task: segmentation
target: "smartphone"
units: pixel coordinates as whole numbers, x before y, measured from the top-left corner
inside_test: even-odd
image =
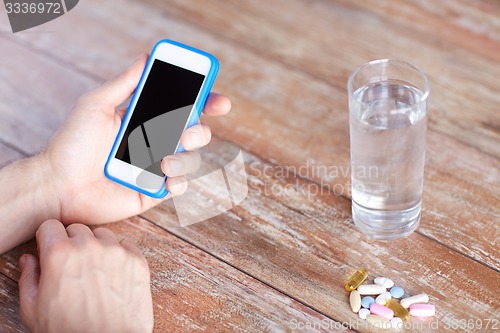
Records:
[[[105,175],[113,181],[154,198],[163,198],[168,192],[165,186],[166,177],[161,169],[161,161],[166,156],[185,151],[179,142],[183,131],[197,123],[218,71],[220,65],[215,57],[205,52],[171,40],[161,40],[154,47],[126,113],[104,169]]]

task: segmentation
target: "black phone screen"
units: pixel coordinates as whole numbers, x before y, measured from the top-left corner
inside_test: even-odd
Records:
[[[177,66],[155,59],[138,100],[116,154],[116,158],[162,177],[165,176],[161,170],[161,160],[166,156],[174,153],[195,101],[204,80],[205,76]]]

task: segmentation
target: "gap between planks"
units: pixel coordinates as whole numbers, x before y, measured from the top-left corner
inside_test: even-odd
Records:
[[[159,6],[154,0],[147,0],[147,4],[153,8],[158,10],[165,16],[177,22],[184,24],[188,24],[200,30],[210,31],[209,33],[233,45],[241,47],[251,53],[275,63],[279,64],[284,67],[298,73],[324,84],[343,90],[345,89],[345,85],[341,85],[335,81],[331,82],[320,76],[304,69],[299,65],[292,62],[284,61],[280,61],[279,55],[267,52],[263,53],[258,49],[242,41],[242,39],[238,39],[219,32],[215,29],[208,28],[196,20],[185,21],[181,15],[167,11],[163,6]],[[432,130],[450,139],[450,141],[457,142],[473,149],[480,153],[495,159],[498,158],[493,153],[484,150],[477,146],[466,141],[461,141],[455,136],[442,130],[438,127],[433,127]],[[401,27],[405,29],[409,28],[397,21],[390,22],[398,27]],[[378,15],[377,13],[368,12],[361,8],[357,8],[367,13]]]
[[[239,267],[234,265],[226,260],[215,254],[210,252],[206,249],[169,230],[156,223],[146,216],[139,214],[140,217],[145,220],[152,225],[161,229],[173,236],[187,243],[219,261],[238,271],[259,282],[271,289],[299,303],[315,312],[324,316],[336,322],[344,324],[345,323],[329,315],[309,304],[293,296],[263,280],[259,278]],[[355,332],[361,332],[351,327],[347,327],[351,330]]]
[[[270,53],[262,53],[257,49],[245,43],[238,39],[230,37],[216,31],[210,30],[211,34],[229,43],[243,48],[253,54],[255,54],[276,64],[279,64],[284,67],[321,83],[343,90],[346,87],[335,82],[331,82],[322,77],[310,72],[295,64],[281,61],[277,55]],[[94,73],[76,66],[70,62],[53,54],[42,48],[34,47],[30,44],[21,40],[9,38],[7,35],[0,35],[0,36],[30,51],[41,54],[43,56],[56,61],[65,67],[96,81],[102,83],[111,78],[108,78],[99,76]],[[188,24],[198,29],[207,30],[203,25],[190,21],[185,21],[179,15],[169,12],[162,7],[156,5],[154,1],[148,0],[146,5],[159,10],[165,16],[179,23]],[[448,138],[453,142],[459,143],[491,158],[497,159],[491,152],[486,151],[475,145],[465,141],[461,141],[451,134],[436,127],[431,130]],[[404,27],[400,22],[393,22],[395,25]]]
[[[56,62],[61,66],[100,83],[105,79],[86,70],[81,69],[71,63],[53,55],[41,48],[34,47],[24,42],[20,42],[16,39],[6,38],[4,35],[3,37],[16,44],[26,49],[31,52],[39,53],[44,57],[48,58]],[[499,273],[498,269],[471,256],[457,249],[455,249],[444,243],[417,230],[416,233],[417,233],[469,259],[495,271]],[[293,172],[292,174],[297,178],[301,179],[309,183],[317,185],[326,190],[333,195],[335,195],[329,187],[309,178],[303,177]],[[0,143],[1,143],[27,157],[31,155],[26,152],[22,149],[0,138]],[[325,83],[326,81],[300,69],[293,65],[279,62],[284,66],[292,69],[296,69],[305,75]],[[250,152],[266,163],[272,166],[283,166],[268,159],[256,152],[250,150]],[[253,48],[249,47],[245,44],[241,43],[223,35],[217,34],[220,38],[240,45],[253,53]],[[464,144],[453,137],[445,133],[439,133],[447,137],[452,141],[466,145],[466,146],[480,151],[482,154],[489,155],[489,154],[479,150],[476,146]],[[303,213],[293,208],[288,205],[284,204],[285,207],[298,213],[304,215]],[[348,201],[351,201],[351,198],[344,194],[339,196]],[[275,56],[271,56],[273,62],[278,62]],[[172,17],[172,15],[163,11],[162,11],[164,15]],[[223,139],[216,134],[213,134],[214,138]],[[174,20],[179,21],[179,17],[173,17]],[[224,140],[237,144],[226,138],[225,137]]]

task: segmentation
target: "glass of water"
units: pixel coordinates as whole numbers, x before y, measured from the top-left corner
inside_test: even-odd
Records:
[[[427,102],[430,87],[427,76],[417,67],[403,61],[383,59],[370,62],[361,66],[350,75],[348,82],[350,125],[351,172],[352,186],[352,214],[356,226],[369,237],[388,240],[403,237],[414,231],[419,226],[425,158],[427,115]]]

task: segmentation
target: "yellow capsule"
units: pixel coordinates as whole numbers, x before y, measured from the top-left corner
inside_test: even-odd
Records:
[[[356,271],[355,271],[348,280],[345,285],[345,290],[350,291],[355,290],[360,284],[364,282],[368,275],[368,270],[366,269],[360,269]]]
[[[407,309],[406,309],[399,303],[393,299],[391,299],[386,302],[385,306],[393,310],[395,316],[400,318],[404,321],[406,321],[410,319],[410,314]]]

